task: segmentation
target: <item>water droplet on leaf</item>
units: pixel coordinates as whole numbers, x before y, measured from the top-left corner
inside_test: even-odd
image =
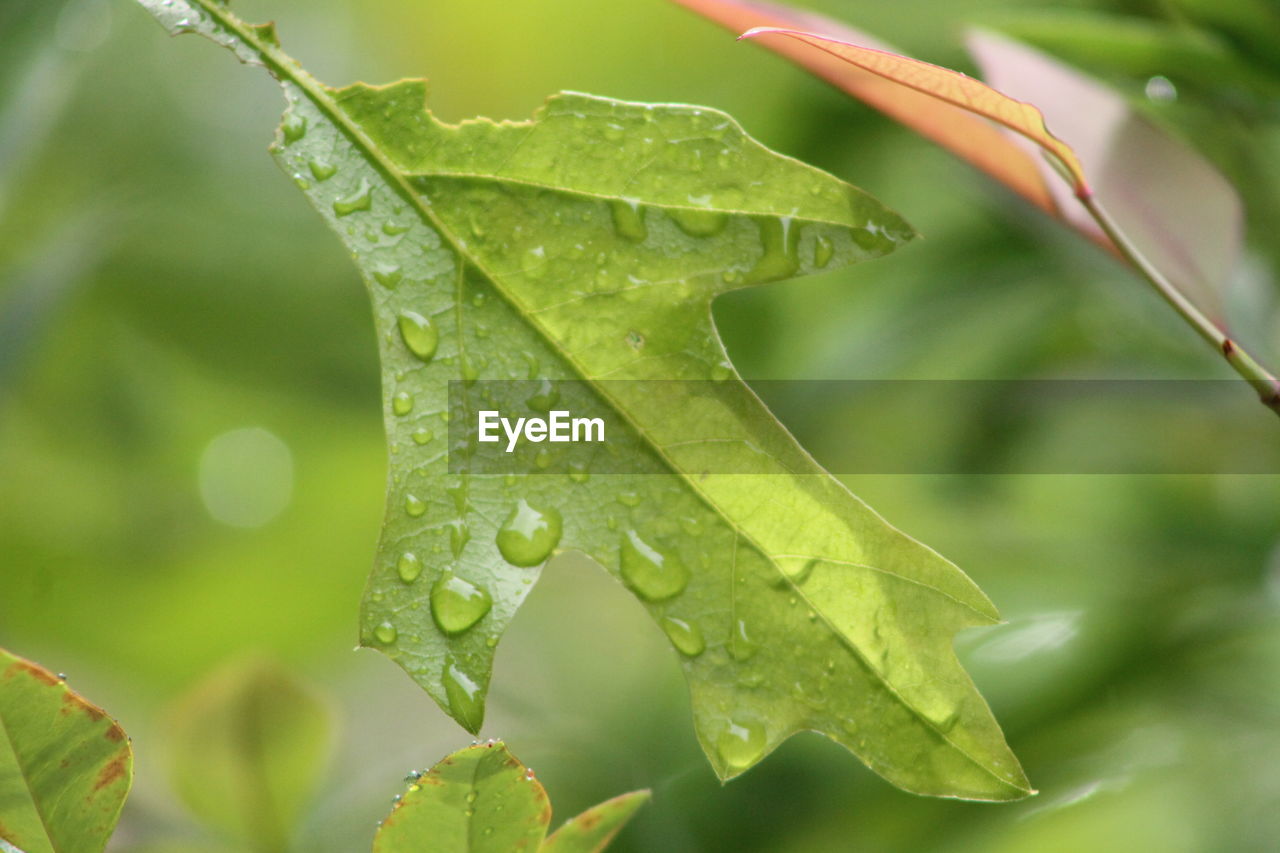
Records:
[[[318,160],[312,160],[307,164],[310,171],[317,182],[323,182],[334,176],[338,171],[337,166]]]
[[[647,228],[644,221],[644,211],[638,202],[630,200],[616,200],[609,203],[614,226],[618,234],[628,240],[635,242],[642,242],[647,237]]]
[[[397,325],[402,339],[412,354],[420,360],[426,362],[430,361],[438,350],[439,334],[431,320],[415,312],[403,311],[397,316]]]
[[[705,648],[705,642],[700,629],[695,625],[674,617],[669,616],[662,618],[661,625],[670,640],[679,652],[688,657],[695,657],[701,654]]]
[[[400,282],[403,276],[401,267],[393,265],[380,265],[373,269],[372,274],[376,282],[385,288],[390,289],[394,289]]]
[[[798,243],[799,229],[792,227],[793,223],[789,217],[764,217],[757,220],[763,253],[756,265],[748,274],[749,279],[756,282],[784,279],[793,276],[799,270]]]
[[[307,120],[302,117],[291,115],[284,121],[281,127],[283,137],[286,144],[291,144],[297,142],[305,136],[307,128]]]
[[[511,564],[523,567],[530,567],[538,565],[545,561],[559,542],[562,534],[562,518],[556,509],[535,506],[521,498],[508,517],[496,536],[496,542],[503,557]]]
[[[335,200],[332,206],[335,214],[340,217],[347,216],[357,212],[369,210],[372,205],[372,191],[367,180],[362,179],[359,189],[354,193],[342,199]]]
[[[559,400],[560,394],[556,385],[549,380],[543,379],[539,384],[535,392],[526,400],[526,404],[533,410],[546,413],[550,411]]]
[[[690,236],[701,238],[711,237],[723,231],[729,220],[728,214],[719,211],[711,210],[682,209],[678,208],[670,210],[670,215],[680,229]]]
[[[473,733],[478,731],[482,723],[484,710],[483,697],[479,684],[473,679],[453,661],[447,659],[442,678],[451,713],[467,730]]]
[[[397,574],[404,583],[412,583],[420,576],[422,569],[422,565],[420,560],[413,552],[403,552],[397,561]]]
[[[465,632],[473,626],[491,609],[492,600],[488,592],[482,588],[447,571],[433,585],[430,595],[431,610],[433,618],[440,630],[451,635]]]
[[[813,262],[816,267],[823,268],[827,266],[831,260],[834,254],[834,246],[831,240],[820,235],[816,237],[814,244],[814,257]]]
[[[390,645],[397,639],[398,633],[394,625],[387,621],[383,621],[374,630],[374,635],[377,641],[384,645]]]
[[[662,553],[644,541],[633,529],[623,535],[620,548],[620,568],[624,581],[643,598],[650,601],[659,601],[671,598],[681,593],[687,585],[690,573],[680,560],[674,556]]]
[[[717,750],[722,761],[730,772],[741,772],[755,763],[763,755],[766,745],[766,735],[763,726],[754,721],[746,721],[736,722],[731,720],[727,728],[717,740]]]

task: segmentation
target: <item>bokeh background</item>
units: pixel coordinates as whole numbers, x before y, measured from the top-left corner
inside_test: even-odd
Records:
[[[69,674],[72,684],[116,715],[135,739],[138,780],[112,851],[181,853],[238,849],[194,822],[171,791],[165,730],[173,702],[214,668],[250,653],[276,658],[330,701],[341,724],[295,848],[320,853],[364,850],[405,774],[471,741],[387,659],[355,651],[356,610],[380,521],[385,464],[371,316],[354,267],[265,151],[282,104],[273,83],[197,37],[169,41],[144,11],[125,0],[0,0],[0,645]],[[651,786],[656,797],[618,841],[616,851],[1232,851],[1273,849],[1280,830],[1280,479],[1275,476],[996,476],[948,474],[844,478],[871,505],[963,566],[1000,606],[1008,624],[962,636],[957,645],[1041,795],[1003,806],[920,799],[895,790],[819,736],[797,736],[743,778],[721,787],[696,746],[675,654],[629,595],[600,570],[569,557],[552,563],[500,647],[485,736],[502,736],[547,786],[560,819],[622,790]],[[285,46],[326,83],[428,76],[442,117],[526,117],[550,91],[573,89],[637,100],[697,102],[730,111],[760,140],[868,188],[926,235],[894,256],[850,270],[730,295],[716,305],[717,319],[742,374],[757,379],[1219,378],[1225,370],[1143,284],[958,161],[781,61],[662,0],[236,0],[242,17],[278,21]],[[899,0],[893,4],[831,0],[812,3],[925,59],[972,71],[958,36],[975,22],[1020,34],[1114,84],[1147,113],[1189,140],[1241,189],[1249,216],[1248,251],[1228,298],[1255,348],[1274,358],[1280,343],[1276,306],[1280,240],[1280,13],[1266,0]],[[851,424],[842,406],[798,395],[777,414],[837,471]],[[1053,446],[1062,424],[1029,416],[992,437],[958,432],[955,456]],[[1226,421],[1217,440],[1227,445],[1252,428]]]

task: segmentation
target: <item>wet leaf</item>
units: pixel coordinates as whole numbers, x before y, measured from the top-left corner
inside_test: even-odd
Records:
[[[543,853],[597,853],[604,850],[627,822],[650,798],[649,791],[635,791],[614,798],[591,808],[566,822],[546,842],[542,848]]]
[[[861,190],[760,146],[726,115],[696,106],[632,104],[569,92],[551,97],[531,121],[441,123],[425,110],[422,81],[331,89],[315,81],[260,33],[212,2],[146,0],[143,4],[173,31],[197,30],[276,75],[289,104],[272,153],[347,245],[373,299],[383,371],[385,419],[391,455],[387,518],[363,607],[361,643],[387,653],[469,731],[480,729],[495,646],[548,558],[568,548],[589,554],[634,592],[677,649],[690,686],[697,736],[721,778],[739,775],[797,731],[816,730],[846,746],[892,782],[921,793],[989,799],[1025,797],[1028,785],[989,710],[954,656],[951,637],[963,627],[996,621],[993,605],[957,567],[891,526],[816,465],[735,375],[711,321],[711,301],[726,290],[843,266],[887,253],[913,235],[908,225]],[[463,398],[495,393],[485,380],[543,382],[549,389],[528,395],[531,409],[562,392],[559,405],[579,416],[609,418],[625,426],[609,443],[629,473],[472,474],[467,451],[449,444],[449,382]]]
[[[543,844],[552,813],[546,791],[533,774],[500,742],[491,741],[454,752],[424,774],[412,774],[407,789],[380,827],[374,842],[373,853],[417,853],[428,850],[440,853],[509,853],[540,850],[558,853],[593,853],[603,850],[634,812],[649,799],[649,791],[634,791],[599,805],[571,820]]]
[[[168,756],[173,784],[180,798],[203,822],[235,841],[240,849],[259,851],[286,850],[301,813],[316,788],[329,753],[332,723],[329,707],[281,667],[257,660],[232,664],[210,675],[179,699],[169,716]]]
[[[1083,168],[1072,149],[1048,130],[1042,114],[1036,106],[1013,98],[981,82],[955,71],[891,52],[865,47],[827,36],[783,28],[759,27],[745,32],[742,38],[758,38],[771,35],[790,38],[832,55],[856,67],[933,98],[995,122],[1030,140],[1058,161],[1067,175],[1075,194],[1087,195],[1090,190]]]
[[[673,0],[739,34],[762,27],[753,39],[956,154],[1047,212],[1054,213],[1058,207],[1035,158],[987,120],[960,106],[941,99],[927,92],[849,61],[823,45],[772,32],[767,29],[808,31],[884,53],[897,53],[894,49],[871,36],[827,17],[777,4],[744,0]]]
[[[132,750],[123,730],[101,710],[70,689],[64,681],[36,664],[0,649],[0,839],[26,853],[96,853],[103,850],[115,827],[132,782]]]
[[[1074,197],[1094,194],[1145,258],[1220,327],[1226,329],[1221,294],[1234,274],[1242,240],[1242,209],[1235,190],[1207,161],[1188,146],[1136,114],[1122,96],[1030,48],[989,33],[973,32],[967,40],[990,86],[954,71],[899,55],[868,36],[829,19],[779,5],[741,0],[674,0],[786,56],[962,157],[1103,247],[1115,249],[1090,214]],[[1067,187],[1037,153],[1046,152],[1056,160]],[[1009,129],[1007,134],[990,125],[987,119]]]

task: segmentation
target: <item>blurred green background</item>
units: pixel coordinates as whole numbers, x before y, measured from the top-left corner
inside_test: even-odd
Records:
[[[470,742],[388,659],[355,652],[357,606],[380,522],[385,467],[374,338],[365,294],[341,247],[264,152],[283,103],[271,82],[200,38],[172,41],[128,0],[0,0],[0,645],[69,674],[72,685],[114,713],[135,739],[138,782],[111,850],[155,853],[236,849],[202,830],[177,801],[166,775],[166,715],[176,698],[223,662],[254,652],[280,660],[340,707],[340,734],[295,848],[322,853],[364,850],[406,773]],[[815,736],[796,737],[744,777],[722,788],[697,748],[674,654],[634,600],[602,571],[568,557],[551,565],[500,647],[485,736],[502,736],[547,786],[559,819],[626,789],[652,786],[656,795],[614,847],[618,851],[1232,851],[1273,849],[1280,832],[1280,478],[1273,476],[939,476],[846,477],[852,489],[897,524],[960,563],[999,605],[1009,622],[956,643],[1041,795],[1001,807],[915,798],[891,788],[841,749]],[[236,0],[242,17],[278,21],[284,45],[326,83],[429,76],[441,116],[526,117],[547,93],[566,88],[637,100],[699,102],[732,112],[759,139],[873,191],[926,235],[893,257],[850,270],[735,294],[716,304],[717,318],[739,369],[751,379],[1122,377],[1227,377],[1211,354],[1138,280],[949,156],[779,60],[661,0]],[[1273,358],[1280,347],[1276,273],[1280,266],[1280,27],[1268,0],[1124,0],[1051,4],[1015,0],[812,3],[925,59],[973,71],[959,44],[963,24],[1002,26],[1080,62],[1193,143],[1242,189],[1249,215],[1249,251],[1229,297],[1253,346]],[[778,413],[836,471],[848,429],[843,411],[802,397]],[[1052,445],[1063,426],[1029,417],[984,452]],[[1143,100],[1153,74],[1173,81],[1176,99]]]

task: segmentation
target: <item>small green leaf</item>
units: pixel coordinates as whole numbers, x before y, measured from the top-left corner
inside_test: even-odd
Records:
[[[411,775],[408,789],[379,828],[373,848],[374,853],[510,853],[517,851],[554,851],[558,853],[584,853],[603,850],[630,817],[650,797],[647,791],[633,792],[598,805],[567,823],[543,845],[552,810],[545,790],[530,771],[501,742],[491,741],[462,749],[438,762],[428,773]]]
[[[203,681],[178,701],[170,716],[169,761],[173,783],[181,799],[199,819],[230,837],[245,849],[267,853],[286,849],[298,819],[315,788],[329,752],[332,724],[329,706],[282,669],[258,660],[228,666]]]
[[[959,568],[885,522],[813,461],[735,374],[713,325],[711,301],[728,290],[845,266],[888,253],[914,235],[904,220],[862,190],[760,145],[727,115],[702,107],[629,103],[575,93],[556,94],[528,121],[442,123],[424,109],[426,84],[412,79],[383,87],[326,88],[219,4],[203,0],[141,0],[172,31],[198,31],[277,76],[289,104],[272,152],[344,243],[366,279],[374,307],[383,370],[385,423],[392,457],[386,522],[363,605],[361,643],[387,653],[468,731],[480,729],[496,644],[550,556],[571,548],[588,554],[632,590],[681,652],[699,738],[716,772],[726,780],[747,770],[794,733],[813,729],[842,744],[894,783],[918,793],[1000,800],[1024,797],[1030,789],[988,708],[955,658],[951,637],[961,628],[995,622],[995,608]],[[625,426],[610,444],[633,473],[598,475],[587,471],[504,476],[449,469],[449,382],[483,400],[477,380],[545,380],[575,416],[608,418]],[[530,407],[545,406],[550,392],[529,395]]]
[[[123,730],[101,710],[68,688],[64,681],[36,664],[0,649],[0,839],[24,853],[97,853],[104,848],[116,824],[132,783],[132,750]]]
[[[640,807],[647,803],[651,796],[650,791],[642,790],[621,795],[591,808],[566,822],[546,842],[541,849],[543,853],[597,853],[603,851]]]

